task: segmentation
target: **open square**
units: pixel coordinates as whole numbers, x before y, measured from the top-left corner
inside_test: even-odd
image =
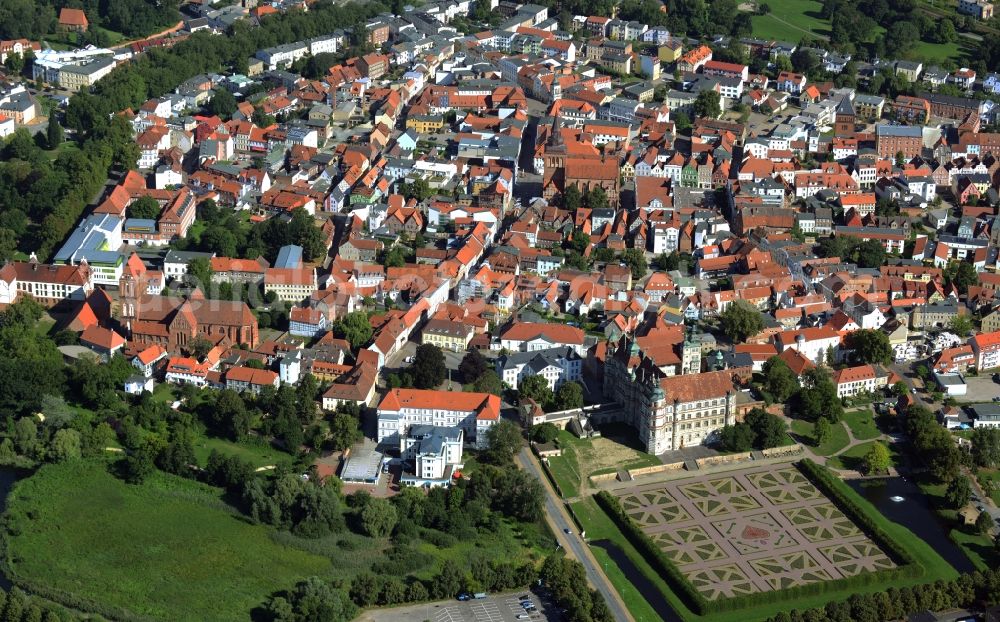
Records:
[[[725,598],[844,578],[894,567],[891,559],[793,465],[780,467],[766,466],[681,480],[636,486],[618,493],[619,502],[627,514],[707,599]]]

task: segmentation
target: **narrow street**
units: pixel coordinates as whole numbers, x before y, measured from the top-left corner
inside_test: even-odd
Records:
[[[576,526],[564,508],[563,503],[550,484],[536,458],[527,447],[516,456],[517,464],[523,469],[536,476],[541,482],[546,494],[545,503],[546,519],[558,542],[570,557],[574,558],[584,566],[590,584],[602,594],[611,612],[618,621],[634,621],[623,601],[613,586],[601,570],[600,566],[587,545],[576,531]],[[568,535],[564,530],[572,532]]]

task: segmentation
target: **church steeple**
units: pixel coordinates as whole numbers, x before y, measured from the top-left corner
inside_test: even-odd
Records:
[[[557,114],[554,118],[551,128],[547,146],[551,149],[556,148],[564,149],[565,147],[564,140],[561,131],[561,125],[560,118]]]

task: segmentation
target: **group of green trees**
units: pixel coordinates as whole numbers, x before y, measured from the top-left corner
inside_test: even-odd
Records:
[[[904,428],[910,438],[914,457],[926,467],[930,476],[937,481],[949,483],[958,477],[963,458],[959,449],[955,446],[950,432],[938,423],[933,413],[922,404],[913,404],[905,411]]]
[[[59,9],[67,6],[84,9],[91,27],[100,26],[123,34],[129,37],[140,37],[148,35],[173,25],[180,19],[178,0],[115,0],[111,2],[96,0],[76,0],[70,3],[63,0],[5,0],[0,5],[0,38],[7,39],[26,38],[34,40],[44,39],[57,31]]]
[[[836,387],[828,370],[823,367],[815,367],[803,372],[801,381],[781,358],[775,356],[766,361],[763,367],[763,383],[761,388],[767,401],[781,403],[788,403],[796,417],[817,423],[825,420],[827,424],[837,423],[843,415],[843,405],[837,396]]]
[[[743,452],[754,449],[762,450],[780,446],[786,439],[785,425],[781,418],[771,414],[759,408],[755,408],[745,415],[744,421],[731,425],[725,425],[719,431],[719,442],[726,451]]]
[[[582,386],[577,382],[564,382],[554,393],[550,388],[546,379],[541,376],[529,376],[520,382],[518,389],[519,397],[532,399],[547,412],[553,412],[583,407],[584,402]]]
[[[206,224],[198,239],[186,238],[174,244],[180,250],[196,250],[215,253],[219,256],[225,257],[254,259],[262,256],[270,262],[274,262],[282,245],[297,245],[303,248],[303,260],[308,262],[321,260],[328,250],[321,229],[317,226],[314,218],[303,208],[297,208],[291,212],[291,218],[270,218],[252,225],[231,209],[219,207],[213,200],[209,199],[199,204],[198,219]]]
[[[886,254],[884,246],[877,240],[863,241],[855,236],[840,235],[819,239],[818,252],[822,257],[839,257],[844,260],[852,262],[863,268],[874,268],[879,267],[885,262]]]
[[[81,620],[85,618],[67,611],[60,607],[34,596],[30,596],[15,586],[10,592],[0,590],[0,618],[5,622],[57,622],[73,620]]]
[[[363,20],[386,10],[385,6],[377,2],[366,3],[322,4],[310,8],[309,12],[291,11],[262,20],[258,28],[245,21],[235,22],[225,37],[201,32],[195,33],[172,48],[152,48],[130,63],[119,67],[95,86],[93,93],[81,92],[72,97],[67,110],[67,124],[78,131],[91,132],[108,123],[107,119],[117,112],[126,108],[136,109],[149,98],[162,96],[184,81],[199,74],[216,72],[227,69],[246,74],[247,61],[257,50],[325,34],[336,30],[360,25],[363,31]]]
[[[474,392],[489,393],[500,396],[504,390],[504,386],[499,376],[493,368],[489,360],[477,349],[472,349],[465,355],[460,363],[458,370],[466,387]]]
[[[40,259],[45,261],[78,222],[86,206],[102,187],[112,166],[123,168],[135,167],[138,156],[138,147],[133,140],[131,127],[125,119],[117,118],[103,124],[102,128],[83,141],[78,150],[64,150],[53,160],[23,127],[7,138],[0,151],[0,260],[11,258],[16,250],[37,252]]]
[[[769,618],[767,622],[880,622],[885,620],[904,619],[914,614],[925,611],[941,611],[958,608],[976,608],[995,605],[1000,601],[1000,570],[990,569],[963,574],[951,581],[938,580],[933,583],[902,587],[891,587],[887,590],[864,594],[856,594],[843,601],[833,601],[822,607],[801,611],[795,610],[779,613]]]
[[[735,343],[745,342],[750,337],[762,331],[764,327],[764,322],[760,311],[748,303],[742,300],[737,300],[729,305],[719,316],[720,324],[725,335]]]

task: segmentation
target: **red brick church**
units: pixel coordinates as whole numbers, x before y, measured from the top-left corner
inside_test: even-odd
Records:
[[[134,254],[126,264],[119,285],[120,302],[119,319],[123,327],[130,332],[130,341],[134,344],[159,345],[168,351],[175,351],[184,347],[199,335],[214,343],[226,342],[231,345],[243,344],[251,348],[258,346],[259,337],[257,319],[243,301],[216,300],[208,299],[198,290],[188,298],[154,295],[148,293],[145,276],[146,268]]]
[[[582,196],[597,186],[604,188],[610,207],[617,208],[619,204],[620,194],[619,178],[621,173],[617,159],[595,149],[591,144],[579,143],[567,146],[558,116],[554,121],[543,152],[544,174],[542,185],[544,198],[550,201],[562,195],[569,186],[576,186]]]

